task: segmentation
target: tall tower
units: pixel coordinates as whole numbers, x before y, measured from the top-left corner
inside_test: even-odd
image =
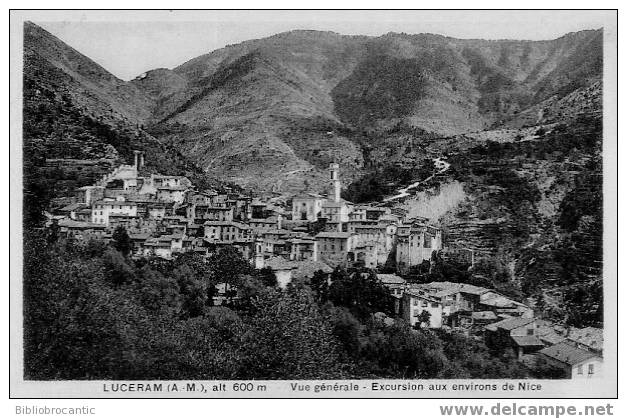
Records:
[[[139,159],[141,152],[142,151],[136,150],[133,151],[134,155],[134,164],[135,170],[138,170],[140,167],[140,161]]]
[[[145,163],[145,151],[135,150],[133,151],[134,155],[134,164],[135,170],[139,170],[139,169],[144,167]]]
[[[334,202],[340,202],[340,198],[341,184],[339,177],[339,164],[335,163],[331,163],[329,167],[330,176],[333,186],[333,198]]]

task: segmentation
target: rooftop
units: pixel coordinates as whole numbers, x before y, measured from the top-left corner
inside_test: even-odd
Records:
[[[132,234],[129,234],[130,239],[134,240],[138,240],[140,241],[145,240],[151,237],[151,233],[139,233],[135,234],[131,233]]]
[[[313,277],[314,273],[320,270],[324,273],[330,273],[334,270],[322,261],[306,260],[301,261],[293,261],[296,268],[292,273],[294,279],[300,279],[309,278]]]
[[[327,232],[321,232],[316,235],[315,238],[331,238],[346,239],[351,238],[352,234],[348,232],[340,232],[331,231]]]
[[[410,288],[405,290],[405,294],[411,296],[412,296],[440,304],[442,302],[438,299],[435,299],[433,295],[422,289],[418,288]]]
[[[419,287],[428,290],[431,292],[435,293],[436,296],[440,297],[456,293],[464,293],[476,295],[481,295],[491,291],[485,288],[476,286],[470,284],[462,283],[458,283],[445,281],[443,282],[434,282],[423,284],[416,287]]]
[[[561,362],[572,366],[592,358],[599,357],[597,354],[584,350],[578,348],[567,343],[563,342],[540,350],[539,353],[547,356]]]
[[[539,347],[544,346],[543,342],[535,336],[513,336],[511,337],[515,344],[521,347],[529,346],[532,347]]]
[[[119,205],[128,206],[137,206],[137,202],[128,201],[122,200],[102,200],[94,202],[94,205],[108,205],[115,206]]]
[[[69,212],[74,211],[81,208],[86,207],[86,205],[82,203],[74,203],[67,205],[57,210],[64,212]]]
[[[547,333],[538,333],[538,337],[544,342],[550,345],[552,345],[560,343],[564,341],[565,339],[566,338],[554,332],[549,332]]]
[[[209,226],[233,226],[237,227],[241,229],[247,229],[251,228],[247,225],[239,222],[231,221],[219,221],[209,220],[204,222],[204,225]]]
[[[293,262],[289,261],[284,258],[279,256],[275,256],[265,260],[265,266],[270,268],[273,270],[292,270],[296,268]]]
[[[189,189],[189,187],[185,186],[158,186],[157,189],[160,190],[179,191],[185,191]]]
[[[529,324],[535,321],[535,318],[528,318],[514,317],[512,318],[508,318],[490,325],[493,327],[503,329],[509,331]]]
[[[377,274],[378,279],[384,284],[405,284],[406,280],[394,274]]]
[[[177,176],[163,175],[153,174],[152,177],[154,179],[186,179],[187,181],[187,177],[183,176]]]
[[[234,207],[218,206],[210,204],[196,204],[196,208],[205,208],[208,210],[213,210],[228,211],[232,211]]]
[[[499,318],[497,316],[494,312],[490,311],[480,311],[478,312],[472,312],[471,317],[475,320],[495,320]]]
[[[97,224],[89,222],[79,221],[74,220],[66,218],[58,220],[58,224],[60,227],[64,227],[72,229],[102,229],[106,228],[104,224]]]
[[[294,196],[292,199],[295,200],[315,200],[326,199],[325,197],[317,194],[311,193],[305,193]]]
[[[92,185],[86,185],[88,186],[83,186],[78,188],[77,190],[89,190],[97,188],[104,189],[104,186]]]

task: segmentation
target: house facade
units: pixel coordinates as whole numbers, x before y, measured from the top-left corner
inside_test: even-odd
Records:
[[[566,342],[562,342],[538,351],[538,356],[552,366],[562,371],[567,378],[576,379],[589,379],[602,377],[603,358],[598,354],[590,351],[584,350]]]

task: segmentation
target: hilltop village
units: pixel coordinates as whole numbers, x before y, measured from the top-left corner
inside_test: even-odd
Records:
[[[341,185],[338,163],[329,166],[330,190],[327,196],[312,193],[294,196],[290,205],[280,198],[261,199],[239,192],[206,190],[198,191],[187,177],[143,174],[146,155],[136,150],[134,165],[121,165],[94,184],[78,189],[73,202],[58,209],[49,215],[50,223],[58,225],[60,234],[82,240],[90,238],[111,239],[113,231],[122,226],[133,242],[132,257],[156,256],[170,259],[178,253],[191,251],[208,257],[222,246],[233,246],[257,268],[270,267],[277,271],[288,266],[296,268],[303,262],[333,268],[340,265],[374,268],[385,264],[392,255],[400,273],[431,259],[433,253],[442,249],[441,230],[423,218],[408,219],[405,211],[380,205],[356,205],[340,197]],[[288,278],[280,282],[283,287],[289,282]]]
[[[146,156],[143,151],[135,151],[133,164],[122,164],[93,184],[79,188],[68,204],[48,213],[48,225],[57,229],[59,235],[80,240],[98,239],[111,240],[115,230],[125,229],[132,244],[130,257],[158,257],[170,259],[181,253],[192,252],[206,258],[227,246],[235,248],[257,269],[269,268],[275,274],[279,288],[286,288],[291,282],[312,277],[315,271],[329,275],[335,267],[376,269],[388,265],[394,266],[395,273],[378,274],[378,278],[395,300],[395,312],[412,326],[454,330],[485,340],[487,344],[511,350],[523,362],[536,364],[540,359],[572,378],[598,376],[602,363],[603,332],[597,328],[567,329],[534,317],[534,310],[525,303],[513,300],[493,290],[468,284],[447,282],[411,283],[402,277],[413,267],[432,264],[435,256],[445,251],[441,229],[424,218],[410,218],[406,211],[385,202],[372,204],[354,204],[342,198],[339,164],[329,165],[329,192],[325,195],[310,193],[293,196],[289,201],[281,196],[258,197],[233,190],[198,190],[187,177],[150,174],[144,168]]]

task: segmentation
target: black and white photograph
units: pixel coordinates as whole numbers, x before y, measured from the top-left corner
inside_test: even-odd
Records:
[[[11,173],[12,179],[11,260],[11,392],[18,397],[473,397],[617,396],[616,82],[617,10],[390,10],[72,11],[32,10],[11,12]]]

